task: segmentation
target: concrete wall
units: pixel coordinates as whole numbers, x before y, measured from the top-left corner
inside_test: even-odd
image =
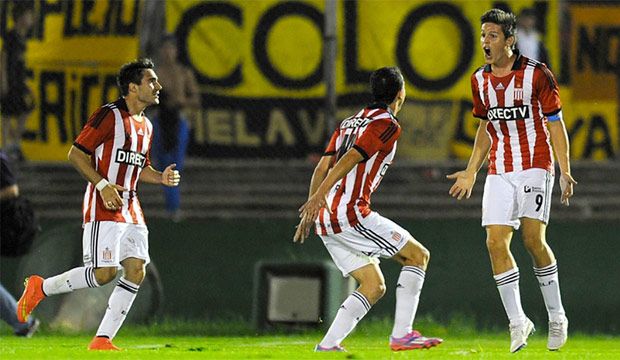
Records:
[[[319,238],[311,238],[303,245],[293,244],[292,238],[295,222],[291,220],[240,220],[186,221],[178,224],[166,221],[149,222],[151,256],[161,275],[165,297],[161,314],[171,317],[194,319],[210,319],[234,316],[251,319],[254,264],[258,261],[308,261],[330,259]],[[480,326],[507,326],[507,321],[492,276],[484,239],[485,234],[478,221],[469,220],[451,221],[401,221],[409,231],[432,252],[418,315],[430,314],[439,321],[448,321],[454,313],[474,316]],[[552,222],[548,229],[548,240],[558,259],[562,294],[572,329],[586,331],[620,332],[620,267],[618,259],[620,252],[620,225],[616,222]],[[45,277],[72,265],[80,265],[81,231],[79,222],[43,222],[44,230],[31,254],[21,259],[2,258],[0,265],[3,285],[16,294],[21,293],[22,272],[39,270]],[[532,271],[532,264],[517,233],[513,241],[512,248],[521,270],[521,290],[525,312],[539,325],[547,321],[542,297]],[[400,267],[393,261],[385,259],[382,263],[388,289],[386,296],[372,309],[370,316],[392,317],[394,302],[394,287]]]

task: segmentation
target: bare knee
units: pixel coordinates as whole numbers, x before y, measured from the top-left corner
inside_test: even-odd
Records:
[[[359,290],[367,297],[369,302],[373,304],[383,297],[386,292],[386,286],[384,282],[378,282],[376,283],[371,283],[361,284]]]
[[[545,240],[541,238],[541,237],[537,235],[533,235],[524,233],[522,234],[523,240],[524,245],[527,251],[532,254],[538,253],[545,250],[546,246]]]
[[[124,278],[137,285],[141,284],[144,279],[145,275],[145,270],[144,266],[133,266],[129,267],[125,267],[124,270]]]
[[[96,280],[99,285],[103,285],[108,283],[115,279],[115,278],[117,274],[117,269],[114,267],[104,267],[100,268],[96,268],[94,271]]]
[[[498,237],[487,237],[486,241],[486,245],[488,250],[490,254],[495,256],[504,255],[509,253],[509,242],[502,238]]]
[[[395,259],[405,266],[414,266],[419,267],[425,270],[429,262],[430,258],[430,251],[418,242],[414,241],[407,244],[395,257]]]

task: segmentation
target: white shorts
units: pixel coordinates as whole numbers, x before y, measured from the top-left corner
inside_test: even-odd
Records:
[[[487,176],[484,189],[482,204],[482,226],[493,225],[508,225],[518,230],[521,218],[525,217],[539,220],[547,224],[549,219],[552,191],[554,183],[554,175],[549,171],[538,168],[532,168],[526,170]]]
[[[358,224],[353,227],[343,228],[339,234],[320,235],[335,264],[346,277],[355,270],[372,263],[379,263],[379,257],[384,257],[388,258],[392,257],[404,247],[408,240],[413,239],[410,233],[392,221],[382,216],[375,212],[372,212]]]
[[[130,257],[136,258],[144,260],[147,265],[151,261],[148,252],[148,230],[146,226],[142,225],[110,221],[93,221],[85,224],[83,234],[83,261],[85,266],[91,266],[95,268],[106,267],[118,267],[123,260]]]

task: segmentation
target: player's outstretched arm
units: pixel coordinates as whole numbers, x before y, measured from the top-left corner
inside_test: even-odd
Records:
[[[125,188],[119,185],[110,183],[97,172],[92,165],[91,156],[75,146],[72,146],[69,151],[68,158],[74,167],[83,177],[94,185],[98,191],[103,201],[105,207],[110,210],[115,210],[123,206],[122,198],[119,192],[127,191]]]
[[[144,168],[140,174],[140,181],[156,184],[162,184],[169,187],[174,187],[179,185],[181,177],[179,171],[175,170],[176,164],[171,164],[162,172],[155,170],[152,166],[148,166]]]
[[[310,229],[313,225],[321,208],[326,207],[331,214],[326,198],[330,189],[360,162],[364,159],[363,155],[356,149],[352,148],[345,153],[345,154],[327,174],[316,190],[303,205],[299,209],[301,219],[294,237],[294,242],[298,241],[302,243],[308,237]]]
[[[565,126],[562,120],[558,120],[556,121],[549,121],[548,126],[551,140],[561,173],[559,179],[561,191],[561,203],[569,207],[569,198],[573,196],[573,187],[578,182],[574,180],[571,173],[569,154],[569,141]]]
[[[486,132],[487,120],[481,120],[476,135],[473,150],[466,169],[446,176],[449,179],[456,180],[455,182],[449,191],[449,195],[460,200],[464,197],[468,199],[470,198],[477,174],[485,159],[490,149],[491,142],[487,133]]]

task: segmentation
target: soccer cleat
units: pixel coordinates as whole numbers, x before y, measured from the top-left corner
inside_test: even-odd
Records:
[[[109,338],[105,337],[101,337],[95,336],[91,342],[88,347],[88,350],[94,350],[113,351],[117,351],[121,350],[121,349],[114,345]]]
[[[403,337],[399,338],[395,338],[390,335],[390,346],[391,350],[396,351],[406,350],[421,349],[427,349],[438,345],[442,343],[443,339],[439,338],[425,337],[420,334],[416,329],[412,331]]]
[[[510,325],[509,329],[510,331],[511,341],[510,352],[514,353],[518,351],[527,346],[527,339],[535,330],[534,324],[527,316],[523,323],[515,325]]]
[[[29,338],[33,336],[36,332],[38,329],[40,325],[40,321],[38,319],[34,319],[30,325],[23,330],[16,332],[15,333],[16,336]]]
[[[44,278],[37,275],[33,275],[25,279],[24,285],[25,289],[21,297],[17,303],[17,317],[18,321],[23,323],[27,322],[29,316],[42,299],[46,298],[42,288]]]
[[[568,335],[567,331],[568,329],[568,319],[563,315],[559,321],[549,321],[548,341],[547,348],[552,351],[558,350],[566,343]]]
[[[318,344],[315,347],[314,351],[317,352],[346,352],[346,350],[342,347],[338,345],[331,347],[323,347]]]

